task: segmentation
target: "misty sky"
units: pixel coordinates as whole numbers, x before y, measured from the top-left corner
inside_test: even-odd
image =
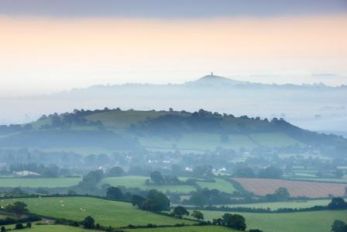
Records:
[[[7,96],[49,92],[98,84],[135,82],[146,83],[179,83],[194,79],[213,71],[217,74],[237,79],[262,82],[293,83],[304,83],[321,82],[333,85],[347,84],[347,1],[343,0],[150,0],[101,0],[0,0],[0,96]]]

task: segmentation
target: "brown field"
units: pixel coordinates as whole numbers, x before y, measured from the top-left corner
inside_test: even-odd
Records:
[[[304,196],[313,198],[326,197],[330,195],[337,196],[344,196],[346,193],[347,184],[331,183],[316,182],[302,181],[297,181],[273,179],[247,178],[232,178],[241,184],[246,191],[252,192],[257,195],[263,196],[267,194],[274,193],[279,187],[283,187],[287,188],[291,196],[295,197],[300,196]]]

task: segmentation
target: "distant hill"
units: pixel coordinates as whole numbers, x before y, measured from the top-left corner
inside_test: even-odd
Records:
[[[116,151],[147,150],[164,151],[199,152],[213,151],[220,149],[239,151],[253,151],[257,149],[273,149],[287,151],[305,151],[314,152],[326,155],[336,155],[345,151],[347,140],[335,135],[325,135],[301,129],[281,119],[275,118],[271,120],[256,118],[250,118],[246,116],[237,117],[227,114],[214,113],[202,110],[196,112],[176,111],[143,111],[112,109],[90,111],[86,110],[76,110],[72,113],[54,114],[42,117],[38,120],[29,124],[22,125],[0,126],[0,148],[31,148],[65,150],[89,149],[95,151],[101,150]]]
[[[181,84],[165,84],[161,85],[147,84],[100,85],[82,89],[76,89],[49,95],[10,99],[0,99],[0,108],[5,109],[0,116],[0,120],[13,122],[21,116],[27,122],[34,120],[44,114],[50,114],[54,112],[62,113],[78,109],[88,109],[92,110],[105,107],[114,108],[148,110],[154,109],[158,111],[172,108],[176,110],[195,111],[202,109],[214,112],[223,112],[237,116],[248,115],[252,117],[273,118],[283,118],[287,121],[306,129],[344,134],[347,133],[347,86],[331,87],[323,84],[305,85],[298,85],[286,84],[280,85],[249,82],[232,79],[212,74]]]

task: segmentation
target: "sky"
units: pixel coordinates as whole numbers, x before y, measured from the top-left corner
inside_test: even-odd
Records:
[[[100,0],[0,0],[0,97],[28,95],[54,92],[74,88],[81,88],[96,84],[147,83],[181,83],[198,78],[211,72],[235,79],[268,83],[316,83],[320,82],[331,85],[347,84],[347,0],[168,0]]]

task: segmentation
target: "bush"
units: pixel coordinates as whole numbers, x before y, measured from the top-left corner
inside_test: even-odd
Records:
[[[15,226],[16,231],[17,230],[22,229],[24,229],[24,227],[22,223],[17,223]]]
[[[88,216],[82,221],[81,225],[82,224],[84,228],[88,229],[92,229],[95,228],[95,221],[93,217],[89,216]]]

